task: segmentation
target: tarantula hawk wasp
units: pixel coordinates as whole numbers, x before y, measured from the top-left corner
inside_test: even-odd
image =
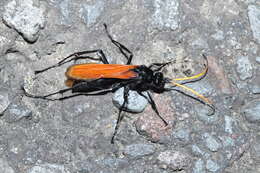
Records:
[[[124,88],[124,92],[123,96],[124,100],[119,110],[117,121],[114,132],[111,139],[111,143],[114,143],[114,139],[117,133],[120,123],[124,116],[122,112],[126,107],[128,103],[128,95],[130,90],[137,91],[142,97],[146,98],[157,115],[167,127],[168,124],[166,120],[161,116],[149,91],[152,91],[156,93],[161,93],[174,90],[179,91],[174,87],[179,87],[192,93],[198,97],[192,97],[209,106],[212,110],[212,114],[214,113],[215,109],[213,104],[205,97],[192,89],[185,86],[183,84],[200,80],[207,74],[208,68],[208,63],[207,58],[204,54],[203,56],[206,62],[204,71],[194,76],[174,79],[166,78],[161,71],[166,66],[172,62],[160,63],[153,63],[149,66],[141,65],[131,65],[133,54],[130,50],[116,40],[114,40],[108,31],[106,23],[104,26],[106,34],[110,40],[119,50],[127,60],[126,65],[116,64],[109,64],[104,52],[100,49],[84,51],[73,53],[56,64],[41,70],[35,71],[35,75],[53,68],[58,67],[69,62],[81,59],[95,59],[88,55],[96,52],[99,56],[99,59],[103,64],[92,63],[76,64],[69,66],[65,74],[67,78],[65,83],[68,88],[64,89],[45,95],[35,95],[29,94],[23,87],[24,92],[27,97],[49,100],[50,101],[63,100],[82,95],[87,96],[104,95],[113,92],[122,87]],[[64,93],[70,91],[74,94],[68,96],[64,96],[56,98],[51,97],[51,96]],[[173,85],[169,88],[164,87],[168,83]],[[148,91],[146,96],[141,92]],[[175,81],[185,81],[182,83],[178,83]]]

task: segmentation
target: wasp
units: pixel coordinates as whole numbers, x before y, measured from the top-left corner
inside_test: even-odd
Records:
[[[148,66],[144,65],[132,65],[131,62],[134,54],[127,48],[124,45],[113,39],[108,31],[106,23],[104,26],[106,34],[110,40],[119,50],[127,60],[126,64],[109,64],[109,63],[102,49],[84,51],[73,53],[56,64],[41,70],[35,71],[35,75],[53,68],[58,67],[64,64],[81,59],[86,59],[99,60],[103,64],[93,63],[74,64],[68,67],[65,73],[67,79],[65,82],[67,88],[45,95],[33,95],[27,92],[23,89],[26,97],[28,97],[48,100],[50,101],[63,100],[78,96],[88,96],[103,95],[114,92],[120,88],[124,88],[123,96],[124,100],[119,110],[118,116],[114,132],[111,139],[111,143],[114,143],[114,139],[117,133],[120,123],[125,115],[121,112],[126,110],[128,99],[129,91],[132,90],[136,91],[147,100],[157,115],[167,127],[168,122],[161,116],[153,99],[150,92],[161,93],[174,90],[178,91],[175,87],[180,87],[192,93],[198,97],[193,97],[211,108],[212,108],[214,114],[215,109],[213,104],[205,97],[192,89],[185,86],[183,84],[200,80],[207,74],[208,68],[208,64],[207,57],[203,54],[204,59],[206,60],[205,69],[200,73],[194,76],[174,79],[166,78],[161,71],[165,67],[172,62],[160,63],[153,63]],[[71,95],[53,98],[53,95],[62,94],[71,90]],[[98,53],[99,58],[93,58],[88,54]],[[167,88],[165,84],[169,84],[172,86]],[[147,90],[147,95],[142,94]],[[184,81],[183,83],[179,83],[176,81]]]

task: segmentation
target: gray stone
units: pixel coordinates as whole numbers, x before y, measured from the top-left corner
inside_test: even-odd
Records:
[[[200,159],[196,161],[194,165],[192,173],[205,173],[205,164],[203,160],[201,159]]]
[[[65,24],[70,23],[70,19],[71,21],[70,15],[69,17],[70,11],[69,12],[70,3],[69,5],[70,0],[61,0],[63,1],[57,4],[59,6],[62,16],[62,22]]]
[[[217,30],[215,34],[211,35],[211,37],[212,37],[216,40],[223,40],[225,38],[224,33],[223,31],[219,30]]]
[[[258,6],[253,5],[249,5],[248,8],[248,15],[250,23],[251,29],[253,33],[254,38],[255,38],[259,45],[260,43],[260,16],[259,18],[260,14],[260,7]]]
[[[126,166],[129,164],[127,160],[126,159],[118,158],[108,158],[103,160],[102,159],[102,163],[106,166],[111,168],[116,169]]]
[[[5,151],[6,151],[8,147],[8,143],[9,141],[5,138],[3,138],[3,135],[0,140],[0,155],[3,155]]]
[[[224,20],[220,21],[220,16],[221,14],[225,14],[229,16],[238,15],[240,11],[239,6],[236,2],[237,1],[231,0],[227,1],[225,0],[221,0],[215,1],[205,0],[201,6],[200,8],[202,17],[208,19],[211,24],[213,24],[217,25],[217,23],[219,23],[223,21]],[[197,7],[193,7],[191,8],[195,8]]]
[[[252,146],[251,144],[252,148],[252,155],[254,155],[258,162],[259,160],[260,162],[260,135],[259,135],[258,136],[257,135],[253,144]]]
[[[224,148],[225,147],[231,147],[229,146],[233,147],[235,144],[234,138],[233,140],[231,137],[227,136],[221,136],[219,137],[221,140]]]
[[[191,44],[195,49],[207,49],[208,48],[208,44],[206,40],[202,38],[199,37],[195,39]]]
[[[220,168],[220,167],[217,163],[210,159],[206,161],[206,169],[212,172],[217,172]]]
[[[224,117],[225,123],[225,132],[229,133],[230,134],[234,133],[233,132],[233,125],[234,121],[232,117],[228,116],[226,116]]]
[[[232,46],[233,48],[237,50],[241,49],[241,43],[238,42],[236,37],[232,37],[228,39],[228,44]]]
[[[126,111],[137,113],[139,113],[143,111],[148,103],[148,102],[143,96],[139,95],[136,91],[131,91],[130,89],[128,99],[128,103],[126,107]],[[118,108],[120,108],[123,104],[124,100],[123,95],[124,90],[125,89],[121,88],[114,93],[113,100],[114,105]],[[148,95],[144,92],[143,94],[147,96]]]
[[[256,61],[259,65],[260,63],[260,56],[259,56],[255,58]]]
[[[7,25],[13,28],[21,34],[25,40],[29,40],[27,41],[32,42],[36,41],[39,35],[39,31],[44,28],[45,23],[45,19],[44,12],[45,10],[43,6],[38,7],[34,6],[36,3],[36,1],[30,0],[13,0],[5,6],[5,10],[3,14],[3,19]]]
[[[6,121],[10,123],[18,121],[23,118],[26,117],[30,117],[32,114],[31,110],[29,110],[26,106],[21,104],[17,105],[15,104],[11,104],[8,109],[5,113],[5,115]]]
[[[206,105],[198,104],[200,105],[195,105],[195,110],[199,120],[204,122],[210,124],[217,122],[219,118],[218,119],[218,114],[216,113],[212,115],[211,114],[212,110],[208,107]]]
[[[69,171],[64,168],[64,165],[50,164],[40,164],[42,165],[37,165],[28,170],[27,173],[69,173]]]
[[[237,65],[236,70],[239,75],[239,76],[241,80],[245,80],[251,78],[253,75],[253,68],[251,62],[250,62],[248,57],[246,56],[240,56],[238,57],[237,58]]]
[[[259,74],[256,74],[256,78],[253,78],[249,84],[248,85],[248,89],[249,89],[251,93],[256,94],[260,94],[260,79],[258,75]]]
[[[12,42],[9,38],[2,35],[0,35],[0,56],[5,53],[8,48],[10,47]]]
[[[187,154],[179,151],[163,151],[165,152],[161,152],[157,158],[160,164],[164,164],[168,167],[175,171],[176,170],[182,170],[188,167],[191,162],[191,161]]]
[[[187,84],[185,85],[195,90],[200,92],[200,94],[207,95],[209,95],[213,93],[214,91],[214,89],[212,85],[206,80],[200,80],[200,81],[192,83]]]
[[[0,114],[4,114],[3,113],[7,108],[10,104],[11,103],[8,96],[8,93],[3,91],[0,91]]]
[[[255,100],[253,101],[252,101],[248,103],[243,108],[242,112],[244,113],[246,120],[250,122],[251,123],[260,123],[260,100]]]
[[[175,138],[176,138],[184,142],[188,142],[190,139],[190,131],[187,129],[180,129],[178,130],[173,132],[174,139]]]
[[[95,1],[95,3],[93,5],[83,4],[81,9],[80,11],[81,15],[84,20],[84,22],[88,25],[86,26],[90,26],[95,23],[97,19],[100,15],[102,12],[104,8],[105,2],[102,0],[98,0],[100,1]]]
[[[179,24],[179,2],[176,0],[163,0],[165,1],[159,0],[154,0],[154,6],[155,10],[153,16],[153,21],[152,21],[155,26],[160,29],[164,28],[168,28],[174,30],[178,28]]]
[[[191,147],[192,151],[192,153],[196,156],[202,156],[206,153],[200,149],[197,145],[192,145],[192,149]]]
[[[222,146],[217,140],[216,138],[211,135],[207,133],[206,132],[203,136],[204,140],[205,138],[205,143],[207,147],[210,151],[215,152],[219,150]]]
[[[1,172],[6,173],[15,173],[15,171],[11,168],[13,167],[10,167],[7,161],[1,158],[0,159],[0,166]]]
[[[124,150],[124,154],[127,155],[131,157],[138,158],[149,155],[153,154],[155,151],[155,147],[153,145],[143,144],[131,144],[133,145],[128,145]]]

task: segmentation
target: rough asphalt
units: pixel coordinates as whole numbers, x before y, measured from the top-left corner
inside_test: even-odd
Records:
[[[56,0],[0,0],[0,165],[0,173],[168,173],[172,172],[189,173],[260,173],[260,0],[220,0],[216,1],[206,0],[187,1],[175,0]],[[55,102],[24,97],[22,86],[30,93],[41,95],[65,88],[64,82],[65,78],[64,73],[69,64],[35,75],[34,71],[53,65],[72,53],[84,50],[103,49],[110,63],[123,64],[125,60],[118,50],[109,40],[104,30],[103,23],[107,23],[109,31],[114,38],[134,53],[133,64],[143,64],[148,65],[155,62],[175,62],[162,70],[166,76],[173,78],[195,75],[203,70],[203,54],[208,55],[209,69],[207,76],[200,81],[186,85],[204,95],[214,103],[216,110],[214,115],[209,116],[209,108],[199,102],[176,91],[153,95],[159,111],[165,120],[170,123],[168,127],[158,118],[146,100],[134,92],[130,92],[128,110],[135,113],[126,112],[113,145],[109,143],[115,127],[119,105],[123,103],[122,89],[114,93],[93,97],[82,96]],[[80,59],[77,63],[87,62]],[[185,90],[185,94],[192,94]]]

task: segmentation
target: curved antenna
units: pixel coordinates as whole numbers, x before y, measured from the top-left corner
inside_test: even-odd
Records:
[[[188,87],[178,83],[172,81],[172,84],[179,87],[191,92],[192,93],[201,99],[198,100],[203,102],[201,103],[203,103],[208,106],[212,109],[212,112],[208,115],[213,115],[215,112],[215,107],[212,102],[212,101],[207,98],[201,94],[194,90]],[[174,89],[169,89],[172,90],[176,90]]]
[[[205,69],[200,73],[193,76],[180,78],[171,79],[174,81],[185,81],[181,83],[184,84],[192,82],[195,82],[204,78],[206,75],[208,71],[208,62],[207,58],[205,54],[202,54],[203,58],[206,60]],[[192,81],[186,81],[188,80],[192,80]],[[195,80],[192,79],[197,79]]]
[[[202,54],[204,59],[206,60],[205,69],[200,73],[193,76],[180,78],[171,79],[167,78],[166,81],[168,83],[174,84],[173,85],[184,89],[190,92],[199,98],[198,100],[200,101],[211,108],[212,109],[212,113],[209,114],[211,115],[215,113],[215,108],[212,102],[207,98],[201,94],[194,90],[188,87],[183,85],[184,84],[198,81],[204,78],[206,75],[208,71],[208,62],[207,58],[205,54]],[[185,81],[181,83],[181,84],[174,81]],[[165,89],[168,90],[177,90],[173,88],[168,88],[170,89]],[[194,79],[196,80],[193,80]]]

